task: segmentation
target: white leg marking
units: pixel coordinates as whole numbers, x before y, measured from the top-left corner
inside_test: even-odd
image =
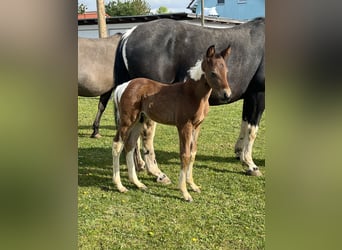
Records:
[[[128,171],[129,180],[133,183],[139,188],[141,189],[145,189],[147,188],[144,184],[139,181],[137,176],[136,173],[134,161],[134,148],[126,154],[126,160]]]
[[[248,125],[247,121],[243,121],[242,119],[240,130],[240,133],[237,141],[235,145],[235,151],[236,157],[240,158],[241,152],[242,154],[244,144],[244,140],[248,133]]]
[[[187,173],[187,182],[195,192],[201,192],[200,187],[196,185],[193,179],[193,167],[196,155],[196,152],[191,152],[191,155],[189,167]]]
[[[241,161],[247,165],[248,167],[248,173],[252,175],[260,176],[261,174],[258,167],[255,164],[252,158],[252,151],[254,142],[257,134],[258,128],[258,126],[256,126],[248,124],[247,130],[247,134],[244,138],[243,142],[243,148],[240,157]]]
[[[187,174],[185,169],[183,167],[180,172],[179,183],[179,188],[182,193],[185,200],[190,202],[194,200],[192,198],[191,196],[188,192],[186,186],[186,176]]]
[[[122,185],[120,175],[120,170],[119,161],[121,152],[123,148],[123,144],[121,140],[119,142],[115,142],[113,141],[112,149],[113,163],[113,182],[116,186],[119,191],[122,192],[126,192],[129,190]]]
[[[167,175],[160,170],[157,163],[154,150],[153,142],[154,134],[155,136],[156,123],[151,121],[152,122],[148,121],[148,124],[144,124],[144,129],[146,133],[146,134],[141,136],[143,136],[143,138],[144,158],[146,165],[148,173],[157,177],[157,182],[160,182],[164,184],[170,184],[171,180],[167,177]]]

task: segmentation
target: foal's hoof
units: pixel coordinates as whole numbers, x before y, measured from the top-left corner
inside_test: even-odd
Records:
[[[249,170],[251,169],[247,170],[246,174],[252,176],[262,176],[262,172],[261,174],[260,170],[256,169],[258,170]]]
[[[95,138],[98,139],[102,137],[99,133],[95,134],[93,134],[89,137],[91,138]]]
[[[145,170],[146,169],[145,166],[145,162],[141,161],[143,162],[138,162],[136,165],[136,171],[141,172]]]
[[[186,197],[184,197],[184,198],[186,202],[192,202],[193,200],[193,199],[190,195]]]
[[[139,189],[144,191],[148,189],[147,186],[143,185],[139,187]]]
[[[156,180],[158,182],[166,185],[171,184],[171,180],[163,173],[159,175]]]
[[[128,189],[123,186],[118,188],[119,192],[124,193],[128,192]]]

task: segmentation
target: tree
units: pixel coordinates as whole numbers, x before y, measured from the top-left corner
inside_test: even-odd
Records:
[[[111,16],[126,16],[143,15],[150,14],[151,9],[150,8],[149,4],[144,0],[130,0],[122,1],[118,0],[118,1],[111,0],[108,4],[105,5],[106,13],[110,15]]]
[[[82,3],[83,4],[78,5],[78,14],[84,14],[87,9],[88,9],[87,6]]]
[[[169,12],[167,7],[163,6],[159,7],[159,9],[157,11],[158,14],[162,14],[167,13]]]

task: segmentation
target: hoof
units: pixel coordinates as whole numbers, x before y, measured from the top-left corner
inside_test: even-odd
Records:
[[[193,202],[193,200],[191,196],[189,195],[188,197],[184,197],[185,201],[188,202]]]
[[[200,190],[201,187],[196,185],[192,185],[190,184],[191,187],[194,192],[201,193],[201,188]]]
[[[98,139],[102,137],[100,134],[93,134],[89,137],[92,138]]]
[[[137,163],[136,166],[136,171],[141,172],[145,170],[146,169],[145,166],[145,162],[139,162],[141,163]]]
[[[139,189],[144,191],[145,190],[149,189],[146,187],[148,186],[142,185],[144,186],[140,186]]]
[[[156,180],[158,182],[166,185],[171,184],[171,180],[164,174],[163,173],[159,175]]]
[[[123,187],[118,188],[119,192],[124,193],[128,192],[128,189],[122,186]]]
[[[262,176],[262,172],[261,174],[260,170],[247,170],[246,174],[252,176]]]

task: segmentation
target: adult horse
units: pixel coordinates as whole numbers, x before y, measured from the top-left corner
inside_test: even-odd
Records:
[[[113,73],[114,67],[114,60],[116,53],[117,46],[121,37],[121,34],[115,34],[115,35],[105,38],[94,39],[78,37],[78,96],[91,97],[101,96],[98,105],[98,110],[92,126],[93,130],[91,137],[96,138],[100,137],[99,128],[100,120],[109,100],[114,87]]]
[[[214,43],[219,51],[231,45],[232,52],[227,62],[229,70],[228,77],[232,93],[228,101],[222,100],[214,90],[209,99],[210,105],[219,105],[234,102],[243,98],[243,107],[241,129],[238,139],[235,145],[235,152],[242,162],[248,166],[247,174],[258,176],[262,175],[252,158],[252,149],[261,117],[265,107],[264,45],[265,41],[264,28],[264,18],[258,18],[232,28],[221,29],[207,28],[165,19],[153,21],[140,25],[132,29],[121,38],[117,51],[114,69],[115,82],[117,86],[135,77],[145,77],[161,82],[172,83],[185,80],[187,70],[198,60],[205,49]],[[142,135],[144,152],[148,171],[157,176],[165,176],[158,167],[155,157],[153,142],[155,124],[151,124]]]

